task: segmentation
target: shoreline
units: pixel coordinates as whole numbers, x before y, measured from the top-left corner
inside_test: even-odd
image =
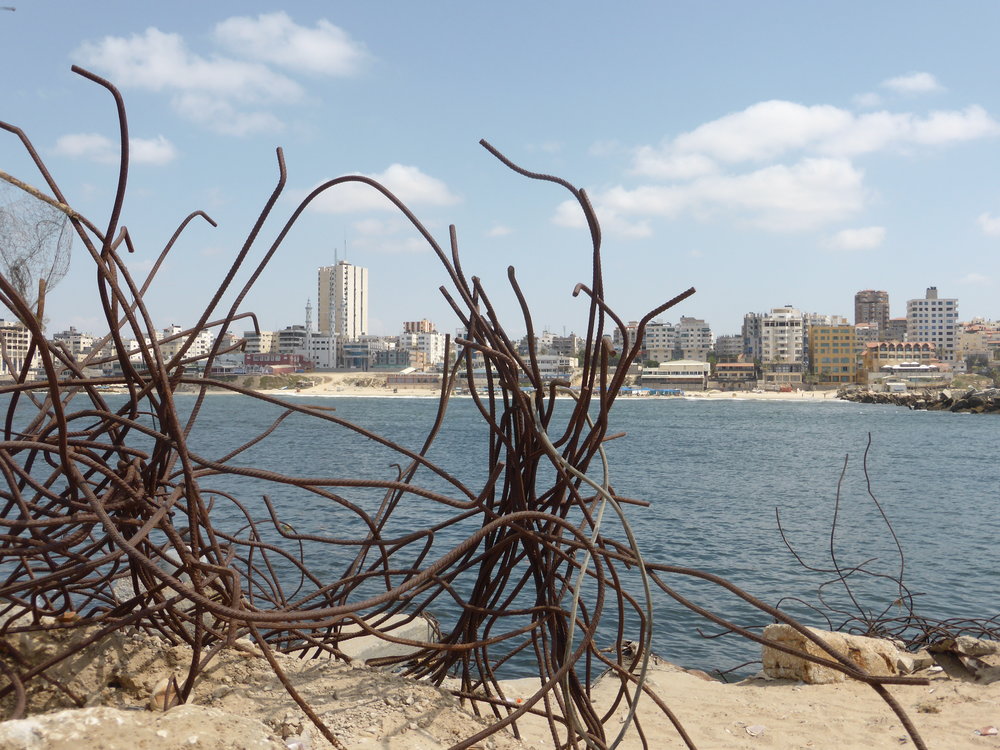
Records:
[[[319,381],[313,386],[302,388],[287,387],[276,389],[261,389],[256,392],[275,397],[321,397],[326,398],[349,397],[382,398],[413,398],[436,399],[440,397],[440,388],[436,386],[418,386],[392,387],[385,384],[385,375],[368,375],[361,373],[313,373],[309,379]],[[661,400],[712,400],[735,401],[761,400],[809,403],[839,401],[848,403],[837,398],[837,389],[809,391],[801,390],[789,392],[765,391],[686,391],[683,396],[665,395],[628,395],[620,393],[616,400],[628,401]],[[472,397],[467,394],[452,394],[450,398],[465,399]],[[361,385],[356,383],[360,378],[371,382]],[[225,391],[212,391],[209,393],[222,393]]]

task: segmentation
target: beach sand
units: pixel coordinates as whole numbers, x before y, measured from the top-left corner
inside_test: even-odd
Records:
[[[314,381],[315,385],[305,388],[291,388],[261,391],[273,396],[316,396],[397,397],[436,397],[440,395],[440,388],[423,386],[389,387],[386,383],[386,373],[343,372],[339,373],[308,373],[301,376],[303,380]],[[619,398],[628,400],[647,399],[678,399],[779,400],[785,401],[814,402],[836,400],[837,389],[828,390],[780,392],[750,391],[685,391],[684,396],[636,396],[621,394]]]

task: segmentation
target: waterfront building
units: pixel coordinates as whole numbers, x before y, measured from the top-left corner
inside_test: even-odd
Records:
[[[761,321],[761,335],[760,358],[765,369],[770,365],[779,363],[790,364],[802,364],[804,355],[803,340],[803,315],[798,309],[788,306],[771,309],[770,313],[764,315]]]
[[[924,298],[907,300],[907,326],[906,337],[908,341],[919,342],[930,342],[935,345],[938,357],[955,367],[958,341],[958,300],[954,298],[940,298],[936,287],[928,287]]]
[[[0,368],[0,374],[5,379],[15,379],[20,377],[30,346],[32,337],[30,331],[19,321],[9,321],[0,319]],[[28,379],[33,379],[33,375],[29,372]],[[32,364],[37,367],[37,361]]]
[[[866,344],[865,350],[862,356],[861,371],[858,379],[863,383],[872,383],[884,376],[879,372],[885,366],[905,363],[928,364],[937,363],[939,359],[935,343],[910,341],[904,342],[883,341]]]
[[[788,390],[800,388],[803,382],[803,364],[799,362],[775,362],[767,365],[762,369],[759,383],[764,390]]]
[[[317,324],[319,332],[325,334],[335,334],[343,341],[355,341],[368,332],[368,269],[341,260],[332,266],[320,267],[318,271],[318,319]]]
[[[542,380],[548,382],[557,379],[570,381],[578,365],[578,358],[552,354],[541,354],[536,356],[535,360]]]
[[[755,364],[751,362],[727,362],[717,361],[712,374],[711,387],[726,391],[734,390],[751,390],[757,387],[757,369]]]
[[[869,289],[856,292],[854,300],[854,324],[874,323],[882,330],[884,335],[888,328],[890,316],[889,297],[886,291]]]
[[[645,367],[641,369],[640,384],[643,388],[675,388],[693,390],[705,390],[711,373],[711,366],[709,362],[688,360],[683,359],[660,363],[657,367]]]
[[[809,354],[810,370],[818,384],[835,384],[840,385],[854,382],[856,378],[857,362],[856,339],[856,326],[844,323],[839,325],[811,326],[809,332]]]

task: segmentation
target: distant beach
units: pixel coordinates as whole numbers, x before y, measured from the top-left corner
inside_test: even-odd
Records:
[[[290,387],[260,391],[273,396],[376,397],[439,397],[440,388],[432,386],[408,386],[394,387],[386,384],[387,375],[381,373],[345,372],[341,373],[308,373],[301,376],[302,381],[312,381],[314,385],[298,388]],[[685,390],[683,396],[635,395],[620,394],[618,398],[630,400],[653,399],[657,400],[682,399],[723,399],[799,401],[803,402],[836,400],[837,389],[811,391],[801,390],[786,392],[764,391],[727,391],[711,390],[705,391]],[[469,397],[454,393],[452,397]]]

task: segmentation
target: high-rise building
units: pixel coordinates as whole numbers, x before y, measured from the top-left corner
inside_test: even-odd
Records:
[[[939,359],[955,364],[958,339],[958,299],[939,299],[937,287],[928,287],[925,298],[907,300],[907,342],[929,342],[934,343]]]
[[[887,291],[875,290],[863,290],[856,293],[855,298],[855,324],[864,323],[876,323],[883,332],[887,329],[889,322],[889,299]]]
[[[763,316],[761,328],[761,360],[766,365],[770,363],[802,364],[804,356],[803,315],[798,309],[790,307],[773,308],[770,313]]]
[[[318,313],[317,328],[321,334],[335,334],[343,341],[354,341],[368,332],[368,269],[350,264],[345,261],[339,261],[335,265],[320,267],[318,271]]]

